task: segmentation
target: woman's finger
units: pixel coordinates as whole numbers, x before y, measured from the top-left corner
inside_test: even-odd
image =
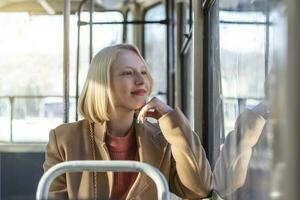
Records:
[[[149,117],[153,118],[158,119],[160,116],[159,112],[157,110],[153,110],[152,109],[148,110],[145,114],[144,112],[144,118]]]
[[[146,112],[151,109],[155,109],[155,107],[156,107],[154,102],[152,98],[140,111],[137,118],[138,122],[142,122],[143,123],[146,116],[145,115]]]
[[[137,118],[138,122],[142,122],[143,123],[145,119],[145,117],[152,117],[158,120],[160,117],[167,113],[172,111],[173,109],[169,106],[158,99],[159,98],[153,97],[141,110]],[[152,113],[148,111],[152,109],[153,110]]]

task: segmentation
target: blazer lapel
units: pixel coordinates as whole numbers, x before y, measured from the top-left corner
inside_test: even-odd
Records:
[[[145,122],[144,124],[135,124],[135,128],[137,141],[137,145],[140,161],[151,165],[159,169],[160,169],[161,163],[164,157],[167,146],[167,142],[166,141],[161,133],[160,129],[149,123]],[[139,173],[136,180],[130,190],[129,190],[127,198],[133,197],[137,195],[149,185],[151,178],[145,174]]]
[[[167,145],[166,141],[161,133],[160,129],[157,128],[150,124],[146,124],[147,122],[144,124],[138,124],[135,126],[136,130],[136,135],[137,139],[138,149],[140,157],[140,161],[143,162],[147,163],[155,167],[159,168],[164,155],[164,152]]]
[[[101,124],[99,123],[95,123],[94,128],[95,140],[96,154],[96,158],[100,158],[100,160],[111,160],[109,154],[107,147],[105,143],[105,137],[106,127],[106,123]],[[109,197],[111,196],[113,184],[113,173],[112,171],[108,171],[107,174],[109,190]],[[99,153],[97,156],[97,149]],[[97,181],[101,181],[103,180],[99,180]]]

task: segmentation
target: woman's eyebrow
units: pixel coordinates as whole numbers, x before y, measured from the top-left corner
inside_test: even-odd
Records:
[[[122,69],[129,69],[136,70],[137,68],[132,66],[126,66]],[[138,67],[138,69],[146,70],[146,66],[144,65],[140,67]]]

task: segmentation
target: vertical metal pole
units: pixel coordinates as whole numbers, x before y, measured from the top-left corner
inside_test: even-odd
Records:
[[[124,43],[128,42],[127,41],[128,35],[127,37],[128,30],[127,32],[128,24],[127,25],[128,18],[128,14],[130,11],[129,9],[124,16],[124,14],[123,13],[125,23],[123,25],[122,41]]]
[[[202,129],[205,133],[203,136],[203,145],[207,153],[208,160],[209,160],[212,168],[213,168],[218,157],[222,137],[224,139],[223,116],[223,105],[221,97],[222,92],[221,87],[220,63],[219,40],[219,1],[207,1],[204,8],[204,37],[203,66],[203,97],[203,112],[204,124]]]
[[[70,7],[70,0],[65,0],[64,3],[64,58],[63,62],[64,66],[63,74],[64,90],[64,123],[67,123],[69,120],[69,62],[70,64],[69,59],[69,29]]]
[[[176,22],[177,20],[176,33],[177,37],[176,38],[177,41],[176,42],[178,48],[176,48],[176,69],[175,86],[175,90],[174,88],[175,94],[175,100],[174,105],[182,109],[182,94],[183,96],[182,89],[182,67],[183,67],[182,63],[181,48],[183,43],[184,25],[185,14],[184,3],[182,2],[177,2],[176,5]]]
[[[176,60],[175,51],[175,12],[175,2],[177,1],[170,1],[170,8],[169,12],[170,16],[170,20],[168,20],[170,25],[170,44],[169,48],[171,49],[170,60],[170,79],[171,77],[170,81],[171,89],[170,94],[171,106],[174,106],[175,104],[175,58]]]
[[[14,111],[13,113],[14,109],[14,97],[10,96],[9,98],[10,104],[10,141],[12,144],[13,140],[13,125]]]
[[[90,14],[89,12],[90,16],[90,22],[89,26],[90,30],[90,36],[89,51],[89,58],[90,64],[93,56],[93,21],[94,5],[94,0],[90,0],[90,6],[89,10]]]
[[[194,87],[194,121],[197,123],[194,123],[194,128],[195,130],[199,135],[202,141],[203,139],[203,118],[204,120],[203,111],[203,104],[204,100],[203,96],[204,92],[203,88],[204,88],[203,82],[204,62],[203,58],[204,38],[203,40],[204,34],[203,28],[204,26],[204,13],[202,7],[202,1],[196,0],[193,1],[194,18],[193,35],[192,34],[193,40],[193,57],[194,85],[197,87]]]
[[[166,41],[167,39],[166,49],[167,63],[166,61],[167,67],[167,101],[169,105],[174,106],[174,80],[175,76],[174,69],[175,62],[174,61],[175,56],[174,46],[173,44],[175,43],[174,36],[174,24],[173,26],[174,18],[173,12],[174,8],[174,1],[170,0],[166,0],[166,12],[167,24],[167,28],[166,35],[167,33]]]
[[[166,43],[166,56],[167,62],[166,60],[167,68],[167,102],[168,104],[172,103],[170,101],[170,75],[171,77],[170,70],[170,48],[169,50],[170,44],[169,38],[170,36],[170,16],[169,11],[170,1],[168,0],[166,0],[166,6],[165,11],[166,9],[166,17],[168,20],[167,26],[166,37],[167,42]]]
[[[300,148],[299,144],[300,138],[299,130],[300,108],[300,80],[299,76],[300,72],[300,39],[299,41],[300,29],[299,21],[300,17],[300,0],[288,0],[288,9],[287,7],[288,15],[288,49],[287,80],[288,85],[286,89],[287,93],[286,97],[287,101],[286,105],[287,105],[288,116],[286,121],[287,123],[287,131],[284,132],[285,137],[284,137],[287,141],[284,147],[285,153],[287,160],[287,167],[288,176],[286,180],[287,192],[287,200],[295,200],[299,199],[300,169],[299,171],[300,155]]]
[[[86,2],[88,0],[83,0],[80,4],[78,10],[78,20],[77,24],[78,30],[77,28],[78,33],[77,38],[77,54],[76,75],[76,88],[75,105],[75,119],[77,122],[78,118],[78,107],[79,89],[79,79],[80,61],[80,31],[81,25],[79,23],[81,20],[81,11],[82,7]]]
[[[79,73],[80,57],[80,27],[79,23],[81,19],[81,11],[79,8],[78,13],[78,20],[77,27],[78,25],[77,30],[78,33],[77,38],[78,36],[77,41],[77,58],[76,63],[77,61],[76,68],[76,88],[75,105],[75,119],[77,122],[78,118],[78,106],[79,90]]]
[[[266,29],[265,46],[265,78],[267,77],[269,69],[267,68],[269,68],[268,64],[269,66],[269,40],[270,36],[269,38],[270,30],[270,11],[269,0],[267,0],[266,3],[265,14],[266,12]]]
[[[189,32],[191,28],[192,28],[193,20],[193,11],[192,13],[193,5],[193,0],[189,0],[189,20],[188,18],[189,22],[188,20],[189,26]]]
[[[145,57],[145,34],[146,28],[145,24],[141,24],[139,25],[133,25],[134,28],[133,29],[134,33],[133,34],[134,37],[133,38],[134,43],[141,51],[143,56]],[[134,3],[133,16],[133,20],[143,20],[144,18],[143,13],[144,15],[144,13],[140,4],[136,3]]]

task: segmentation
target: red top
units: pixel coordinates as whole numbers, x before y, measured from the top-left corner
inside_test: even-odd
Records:
[[[109,153],[111,160],[139,160],[138,158],[136,140],[135,136],[135,132],[133,128],[131,128],[126,135],[122,137],[114,136],[112,135],[107,132],[105,140]],[[111,198],[113,200],[118,200],[125,199],[129,190],[134,182],[138,174],[139,173],[125,172],[114,172],[114,179]]]

